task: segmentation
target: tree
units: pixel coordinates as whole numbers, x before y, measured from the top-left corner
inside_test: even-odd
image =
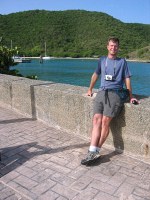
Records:
[[[17,54],[17,50],[18,52],[17,48],[13,49],[10,49],[3,45],[2,42],[2,38],[0,38],[0,71],[1,73],[5,72],[9,72],[10,70],[10,66],[13,66],[17,64],[15,62],[14,64],[13,55]]]
[[[16,76],[20,76],[22,77],[23,75],[19,73],[19,71],[15,69],[14,70],[10,70],[10,67],[18,64],[14,62],[13,57],[13,56],[18,54],[18,49],[16,46],[15,49],[10,49],[2,44],[2,36],[0,39],[0,73],[5,74],[13,75]],[[35,75],[30,75],[32,76],[27,76],[27,78],[33,79],[37,79],[37,76]]]

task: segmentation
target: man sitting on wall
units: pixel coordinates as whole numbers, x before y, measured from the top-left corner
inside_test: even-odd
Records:
[[[99,153],[101,148],[109,134],[110,123],[114,116],[115,118],[121,110],[123,106],[123,100],[125,97],[127,92],[129,92],[130,103],[138,103],[137,99],[132,97],[132,91],[131,84],[130,80],[131,74],[126,61],[122,58],[118,58],[117,55],[119,48],[119,38],[112,37],[108,39],[107,47],[108,53],[107,57],[103,56],[99,60],[97,68],[92,76],[90,86],[87,93],[88,96],[92,96],[92,90],[95,84],[98,79],[99,75],[101,75],[101,82],[99,90],[96,97],[94,101],[94,109],[93,126],[90,147],[86,158],[81,161],[81,164],[86,165],[99,157],[100,155]],[[124,83],[125,83],[127,90],[123,90]]]

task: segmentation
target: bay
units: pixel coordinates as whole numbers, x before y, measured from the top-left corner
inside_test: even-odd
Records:
[[[94,71],[97,66],[98,61],[95,59],[56,59],[44,60],[43,64],[40,63],[38,59],[33,59],[31,63],[20,63],[16,66],[10,68],[14,69],[18,69],[20,73],[24,75],[24,76],[29,75],[37,75],[37,76],[39,80],[52,81],[58,83],[62,83],[81,86],[85,86],[87,87],[89,86],[91,77]],[[150,96],[150,63],[136,62],[128,62],[129,67],[132,74],[132,79],[131,77],[133,92],[135,94]],[[98,80],[94,88],[98,88],[100,83]]]

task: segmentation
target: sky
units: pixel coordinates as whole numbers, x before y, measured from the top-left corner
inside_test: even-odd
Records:
[[[51,11],[58,10],[75,10],[79,9],[82,10],[95,11],[102,12],[108,14],[117,19],[121,20],[122,22],[129,23],[137,23],[150,24],[150,0],[0,0],[0,14],[4,15],[7,14],[23,11],[39,9],[40,10],[47,10]]]

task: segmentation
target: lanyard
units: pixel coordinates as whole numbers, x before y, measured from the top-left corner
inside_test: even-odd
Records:
[[[107,56],[105,63],[105,75],[107,75],[106,71],[108,64],[108,58]],[[113,67],[114,69],[114,74],[113,74],[115,77],[116,64],[116,59]]]

